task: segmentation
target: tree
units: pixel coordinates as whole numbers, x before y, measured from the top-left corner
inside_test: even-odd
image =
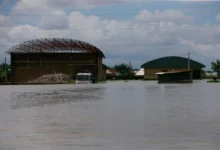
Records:
[[[123,76],[128,76],[133,77],[134,75],[134,73],[131,65],[129,65],[122,63],[123,64],[116,65],[112,68],[114,69],[118,72]]]
[[[141,69],[136,68],[132,70],[136,71],[139,71]]]
[[[202,75],[202,78],[206,77],[206,71],[204,70],[201,71]],[[208,72],[208,71],[207,70],[207,72]]]
[[[220,60],[216,60],[216,61],[211,63],[211,66],[213,67],[211,67],[213,71],[217,73],[218,79],[220,76]]]
[[[107,69],[111,69],[113,68],[104,64],[102,65]]]
[[[7,75],[7,78],[10,74],[10,65],[8,64],[2,64],[4,63],[0,64],[0,81],[5,81],[6,77]]]

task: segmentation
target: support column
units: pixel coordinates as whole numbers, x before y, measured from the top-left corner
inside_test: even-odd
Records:
[[[102,79],[102,70],[103,72],[102,67],[102,57],[97,54],[97,81],[101,81]]]

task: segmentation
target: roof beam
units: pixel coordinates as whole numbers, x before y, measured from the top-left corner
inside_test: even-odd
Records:
[[[24,42],[23,46],[28,48],[28,53],[30,48],[31,52],[32,50],[36,50],[34,51],[40,52],[41,50],[28,45],[27,46]]]
[[[45,50],[45,51],[48,51],[48,48],[47,47],[46,48],[44,43],[41,43],[41,41],[37,39],[37,40],[32,40],[32,41],[30,41],[33,44],[40,47],[42,49],[43,52]],[[43,48],[43,49],[42,48]]]
[[[68,50],[72,50],[73,49],[69,46],[70,40],[66,39],[61,39],[63,44],[65,45]]]
[[[66,45],[62,44],[64,43],[58,40],[59,39],[54,38],[54,40],[56,43],[60,43],[58,45],[59,48],[61,44],[63,47],[60,49],[66,48]]]
[[[33,49],[38,49],[39,52],[42,52],[43,51],[41,46],[39,44],[35,43],[32,41],[28,41],[28,44],[31,44],[30,48],[31,47]]]
[[[90,51],[84,44],[83,42],[79,41],[79,44],[82,50],[85,51],[85,50]]]
[[[52,51],[56,50],[56,48],[52,43],[51,45],[50,39],[49,41],[46,37],[44,40],[45,40],[45,45],[47,45],[52,49],[50,50],[54,50]],[[41,41],[41,43],[42,43],[42,42]]]
[[[48,42],[54,46],[54,50],[57,50],[58,47],[60,51],[60,49],[59,47],[60,47],[59,43],[58,45],[55,39],[56,38],[52,38],[54,39]]]
[[[80,47],[76,42],[77,41],[70,40],[70,42],[72,50],[77,50],[82,51]]]
[[[23,52],[25,53],[30,51],[30,52],[34,51],[39,52],[43,52],[45,51],[52,52],[60,50],[75,51],[73,50],[84,52],[96,52],[101,53],[102,56],[105,56],[104,55],[99,49],[92,45],[88,43],[82,41],[70,39],[58,38],[43,38],[45,39],[40,39],[32,40],[24,42],[12,47],[12,48],[8,50],[8,53],[19,52]]]

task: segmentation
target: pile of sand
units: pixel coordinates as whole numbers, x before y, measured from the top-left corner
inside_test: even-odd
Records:
[[[50,74],[44,75],[34,80],[27,82],[29,83],[38,84],[36,83],[41,84],[54,84],[58,83],[57,84],[61,83],[70,82],[71,80],[71,79],[70,75],[60,73],[56,73],[54,74]]]

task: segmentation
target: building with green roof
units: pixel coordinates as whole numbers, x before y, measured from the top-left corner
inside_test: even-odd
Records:
[[[156,79],[157,77],[156,73],[159,72],[177,71],[184,71],[188,70],[188,58],[181,57],[177,56],[166,56],[168,57],[164,57],[153,60],[150,61],[145,63],[146,64],[141,65],[141,68],[144,68],[144,73],[145,77],[149,77],[154,78]],[[201,74],[202,70],[202,68],[205,68],[205,65],[202,64],[191,59],[190,60],[190,69],[193,73],[193,79],[200,79],[202,78]]]

